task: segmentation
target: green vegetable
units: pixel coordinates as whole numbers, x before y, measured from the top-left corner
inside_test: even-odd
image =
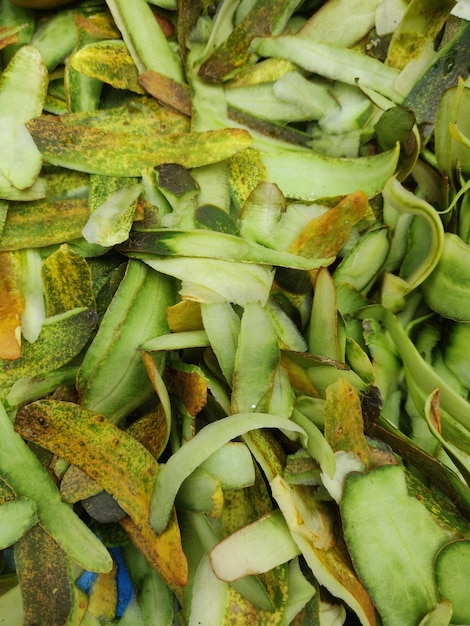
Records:
[[[320,266],[328,263],[331,259],[320,258],[316,259],[306,259],[281,251],[274,251],[253,242],[248,242],[235,235],[202,229],[195,229],[188,231],[167,229],[157,231],[140,233],[136,233],[122,249],[130,255],[134,255],[145,260],[168,256],[175,257],[183,256],[201,258],[207,258],[209,249],[211,258],[248,263],[256,263],[289,267],[296,269],[315,269]]]
[[[126,2],[122,0],[109,0],[108,6],[138,69],[140,74],[145,70],[154,69],[175,80],[182,82],[182,72],[176,56],[167,41],[158,23],[154,18],[149,6],[144,0],[139,0],[133,3],[132,7]]]
[[[365,234],[349,252],[341,262],[333,277],[334,283],[338,286],[344,283],[350,285],[357,291],[366,293],[375,280],[383,265],[389,251],[389,233],[387,228],[379,228],[377,229],[372,229]]]
[[[7,391],[13,383],[27,376],[40,375],[51,372],[70,362],[83,348],[89,339],[92,331],[97,321],[96,313],[92,309],[76,308],[49,318],[45,320],[36,341],[25,345],[20,358],[15,360],[2,360],[2,370],[0,374],[0,387],[1,391]]]
[[[335,0],[321,6],[307,21],[301,28],[301,34],[314,40],[349,47],[367,35],[374,26],[376,10],[382,3],[378,0]],[[338,15],[347,10],[350,15],[348,20],[338,20]]]
[[[199,545],[203,552],[209,554],[214,547],[218,544],[219,538],[207,518],[197,514],[191,513],[183,513],[182,518],[183,543],[186,539],[192,546]],[[260,579],[252,575],[247,575],[230,583],[231,587],[256,606],[266,611],[273,611],[273,603]],[[198,554],[200,560],[202,555]]]
[[[453,326],[449,334],[449,340],[445,350],[444,357],[447,365],[455,374],[466,388],[470,388],[469,366],[468,365],[470,356],[466,348],[468,344],[468,338],[470,331],[470,326],[464,322],[456,322]]]
[[[468,265],[466,260],[470,257],[470,246],[453,233],[445,233],[442,253],[435,268],[423,286],[426,300],[429,306],[445,317],[465,322],[470,320],[470,312],[468,308],[468,299],[466,294],[467,276]]]
[[[454,5],[453,1],[424,3],[420,0],[414,0],[408,7],[400,23],[393,34],[387,54],[387,63],[398,69],[403,69],[410,60],[419,57],[426,43],[433,41],[440,30]]]
[[[407,493],[404,470],[396,466],[383,466],[364,475],[352,473],[347,479],[341,505],[345,536],[354,564],[365,583],[385,623],[390,624],[417,623],[437,604],[438,598],[433,577],[433,561],[437,551],[449,540],[450,535],[434,521],[427,509]],[[367,536],[367,542],[362,541],[362,536]]]
[[[78,35],[75,23],[73,11],[67,9],[48,16],[39,24],[32,37],[31,43],[40,53],[48,70],[54,69],[74,48],[78,40]]]
[[[462,2],[410,0],[218,0],[154,0],[59,3],[0,0],[0,399],[0,548],[0,614],[9,624],[82,625],[294,626],[334,624],[450,626],[468,622],[468,542],[470,535],[470,409],[468,283],[470,228],[469,24]],[[83,591],[82,569],[98,573],[92,588]],[[122,596],[123,557],[130,579],[129,602]]]
[[[69,557],[56,542],[40,526],[36,525],[29,529],[15,545],[14,554],[18,578],[22,591],[22,597],[23,613],[25,620],[35,620],[38,611],[45,622],[53,623],[60,618],[63,622],[70,621],[78,617],[78,608],[73,601],[74,591],[73,565]]]
[[[0,512],[1,532],[0,545],[3,550],[16,542],[23,534],[26,530],[36,523],[36,508],[33,502],[27,499],[17,499],[0,504]]]
[[[399,151],[393,150],[374,156],[365,156],[358,159],[328,157],[312,152],[282,150],[282,151],[266,151],[260,155],[262,164],[266,169],[269,179],[278,185],[285,196],[308,201],[312,201],[323,197],[349,194],[360,189],[364,191],[368,197],[373,197],[382,190],[386,182],[395,171]]]
[[[203,64],[199,71],[200,76],[210,82],[226,79],[230,72],[244,64],[249,58],[249,47],[252,40],[257,36],[273,33],[275,35],[281,33],[289,18],[298,5],[298,0],[267,2],[263,0],[259,0],[253,4],[251,9],[235,28],[220,48],[215,51]]]
[[[306,561],[319,583],[328,588],[330,592],[339,597],[353,609],[360,619],[362,624],[375,624],[375,612],[370,600],[369,596],[344,559],[344,554],[341,544],[332,545],[331,526],[331,519],[328,514],[320,505],[314,508],[311,498],[303,497],[301,492],[290,489],[280,476],[276,476],[270,484],[274,497],[282,512],[291,531],[292,536]]]
[[[44,159],[54,165],[89,173],[129,177],[139,176],[144,169],[168,162],[177,162],[186,167],[195,167],[223,160],[250,145],[251,139],[244,129],[226,129],[198,134],[189,133],[163,137],[153,136],[147,145],[142,143],[141,137],[127,132],[104,132],[96,128],[85,128],[64,122],[62,118],[44,116],[31,121],[27,126]]]
[[[251,430],[264,427],[275,428],[283,428],[288,431],[303,433],[301,428],[284,418],[273,415],[254,412],[235,414],[211,425],[206,426],[205,430],[200,432],[198,438],[195,437],[181,448],[169,460],[160,470],[158,474],[152,498],[150,523],[157,532],[162,532],[167,524],[173,499],[178,490],[181,483],[192,471],[227,442]],[[167,481],[165,475],[169,476]]]
[[[437,587],[441,596],[448,599],[452,607],[452,618],[455,623],[464,623],[469,620],[469,611],[465,588],[466,584],[466,575],[470,562],[470,542],[467,540],[459,540],[445,545],[438,553],[436,559],[436,579]]]
[[[77,376],[77,387],[81,395],[81,402],[83,406],[107,416],[115,424],[152,394],[152,387],[149,380],[145,375],[145,367],[137,349],[147,340],[166,332],[168,328],[163,309],[155,311],[149,305],[151,299],[158,297],[163,307],[173,302],[173,287],[165,277],[154,272],[138,261],[129,261],[125,275],[118,288],[96,335],[79,369]]]
[[[42,159],[38,150],[24,124],[40,114],[45,101],[48,79],[47,71],[40,55],[33,46],[22,46],[14,56],[0,78],[0,117],[2,121],[0,133],[0,176],[13,185],[16,189],[23,190],[30,188],[35,182],[40,172],[42,164]]]
[[[261,518],[252,524],[244,527],[215,546],[210,553],[211,565],[218,578],[229,582],[240,578],[244,575],[265,572],[282,563],[292,559],[299,553],[299,549],[290,535],[284,517],[277,511]],[[256,550],[252,549],[256,544]]]
[[[435,124],[440,100],[445,90],[456,85],[459,77],[465,80],[468,75],[468,68],[466,62],[468,47],[468,43],[470,39],[470,26],[464,22],[455,35],[446,45],[442,47],[431,65],[407,95],[403,103],[415,113],[416,119],[421,126],[424,137],[428,138]]]
[[[285,58],[307,70],[333,80],[340,80],[349,84],[356,84],[373,89],[397,103],[401,103],[403,98],[393,85],[399,73],[394,68],[387,66],[372,58],[355,51],[335,44],[319,42],[304,36],[300,33],[296,36],[283,36],[275,38],[260,38],[255,40],[253,46],[255,51],[262,56],[269,56]],[[350,67],[354,68],[353,72],[348,71]]]
[[[73,511],[71,507],[61,501],[58,489],[38,459],[18,434],[14,431],[13,426],[4,408],[0,404],[0,423],[2,446],[2,454],[0,458],[0,467],[2,476],[19,496],[24,497],[33,502],[36,508],[39,525],[47,531],[75,562],[85,569],[105,572],[111,570],[112,560],[108,552],[101,542]]]

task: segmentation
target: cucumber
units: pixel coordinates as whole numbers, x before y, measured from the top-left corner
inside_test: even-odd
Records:
[[[4,549],[14,544],[23,534],[30,527],[37,521],[35,504],[31,500],[22,498],[13,500],[0,504],[0,549]]]
[[[241,326],[236,355],[231,403],[234,412],[249,412],[253,411],[268,412],[269,408],[269,403],[272,393],[275,371],[280,358],[280,352],[276,332],[266,312],[262,306],[254,302],[248,302],[245,307],[241,322]],[[253,359],[253,354],[260,355],[257,359]]]
[[[8,393],[14,382],[27,377],[45,375],[69,363],[82,349],[89,339],[91,333],[97,322],[98,315],[90,308],[81,307],[47,318],[44,322],[38,338],[32,343],[24,343],[21,358],[12,361],[0,359],[0,391]]]
[[[220,482],[223,489],[238,489],[255,484],[255,471],[251,454],[247,446],[241,442],[230,442],[223,446],[209,457],[201,464],[201,468],[215,476]]]
[[[470,624],[469,580],[470,564],[470,540],[466,539],[451,542],[444,546],[439,552],[436,558],[435,565],[435,572],[437,588],[442,598],[448,599],[452,604],[452,623],[459,624]]]
[[[147,70],[155,70],[179,83],[183,82],[182,70],[177,57],[166,38],[162,29],[145,0],[135,0],[131,3],[124,0],[108,0],[107,4],[115,22],[120,31],[140,74]]]
[[[3,72],[0,78],[0,117],[13,117],[16,123],[25,123],[40,115],[45,101],[49,78],[46,67],[41,56],[36,48],[30,45],[26,45],[19,49]]]
[[[457,377],[460,383],[468,390],[470,389],[470,354],[468,347],[470,344],[470,324],[463,322],[456,322],[452,327],[449,333],[446,347],[444,351],[444,360],[446,365]]]
[[[449,541],[449,530],[441,526],[423,504],[408,493],[404,468],[397,465],[384,465],[365,474],[351,473],[346,480],[343,497],[340,505],[345,539],[356,571],[368,590],[385,626],[402,626],[406,624],[416,624],[437,605],[439,598],[435,587],[433,565],[435,556],[439,549]]]
[[[281,564],[289,561],[301,552],[292,538],[288,527],[282,514],[278,509],[265,515],[254,522],[243,527],[218,543],[211,551],[210,558],[212,569],[220,580],[231,582],[247,575],[264,573]]]
[[[64,61],[68,55],[72,52],[78,41],[78,32],[75,21],[73,10],[68,9],[52,14],[46,18],[36,30],[34,34],[31,42],[34,47],[38,49],[45,64],[48,70],[51,70]]]
[[[291,432],[305,434],[304,430],[286,418],[270,414],[258,413],[243,413],[232,415],[204,427],[190,440],[169,458],[168,462],[160,466],[155,485],[151,503],[150,524],[158,532],[162,532],[166,527],[170,517],[175,497],[183,481],[188,476],[212,454],[218,450],[226,443],[252,430],[263,428],[278,428]]]
[[[204,555],[198,567],[195,575],[190,615],[189,626],[197,626],[202,623],[208,626],[219,626],[226,623],[224,617],[227,601],[229,587],[228,584],[218,579],[214,573],[210,564],[209,557]]]
[[[173,287],[167,278],[154,272],[138,261],[130,260],[125,275],[118,288],[113,299],[104,316],[97,334],[88,349],[77,375],[77,386],[81,396],[81,405],[93,411],[102,414],[115,423],[119,421],[154,393],[138,349],[143,342],[168,331],[165,315],[166,306],[173,302]]]
[[[470,282],[470,246],[454,233],[446,232],[444,236],[444,244],[441,256],[434,270],[422,285],[424,298],[428,306],[443,317],[466,322],[470,321],[470,301],[468,289]]]
[[[194,578],[192,571],[195,575],[197,567],[194,561],[198,548],[202,549],[205,555],[210,557],[210,552],[217,544],[220,538],[211,525],[207,516],[194,513],[180,512],[179,517],[182,532],[183,546],[188,557],[189,569],[189,584],[185,591],[185,597],[191,598],[192,594],[191,582]],[[250,575],[230,583],[234,590],[259,609],[271,612],[274,608],[271,598],[265,586],[258,577]],[[237,507],[235,511],[231,510],[230,516],[241,519],[246,512],[243,506],[241,508]],[[198,564],[203,556],[201,552],[198,558]],[[240,489],[237,494],[243,493]],[[189,601],[186,606],[189,610]],[[191,548],[187,547],[190,543]]]
[[[7,626],[18,626],[24,623],[22,600],[20,586],[16,585],[4,593],[0,597],[0,615],[4,616],[8,616],[8,620],[1,618]]]
[[[29,44],[33,35],[36,25],[36,17],[33,11],[29,10],[18,5],[11,0],[2,0],[1,5],[0,28],[16,29],[20,29],[16,34],[16,41],[11,43],[0,51],[0,57],[3,63],[3,67],[6,67],[19,49],[24,46]]]
[[[358,240],[338,266],[333,275],[333,280],[336,287],[343,283],[347,283],[360,292],[366,293],[379,274],[390,249],[390,237],[388,227],[378,227],[370,230]]]
[[[465,80],[468,75],[468,52],[470,41],[470,25],[467,21],[454,38],[440,50],[432,64],[407,95],[403,103],[405,107],[412,110],[415,114],[417,122],[425,139],[429,137],[435,124],[440,100],[445,90],[456,85],[459,77]]]
[[[75,598],[75,580],[77,575],[68,556],[47,533],[40,525],[35,525],[27,531],[24,535],[14,546],[13,554],[16,572],[21,589],[24,624],[37,624],[37,626],[70,625],[78,623],[78,602],[74,602]]]
[[[446,626],[451,623],[453,624],[452,617],[452,605],[447,599],[443,599],[420,621],[419,626]]]
[[[0,475],[16,493],[35,503],[39,525],[59,544],[70,557],[84,569],[99,572],[109,572],[113,563],[108,551],[102,543],[74,512],[72,508],[61,500],[59,491],[42,464],[15,430],[3,407],[0,403],[0,439],[2,443],[2,453],[0,457]]]

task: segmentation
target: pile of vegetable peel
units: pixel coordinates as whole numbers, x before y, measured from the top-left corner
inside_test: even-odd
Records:
[[[150,626],[242,625],[297,626],[461,626],[470,623],[470,270],[470,31],[468,2],[433,0],[84,0],[80,1],[0,0],[0,621],[7,626]]]

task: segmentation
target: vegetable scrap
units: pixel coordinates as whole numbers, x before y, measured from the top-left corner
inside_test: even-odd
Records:
[[[11,626],[148,626],[319,625],[403,626],[469,624],[470,532],[470,33],[468,2],[449,0],[87,0],[0,0],[0,621]]]

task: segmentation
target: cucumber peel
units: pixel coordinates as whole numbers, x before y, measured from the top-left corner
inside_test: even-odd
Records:
[[[368,590],[385,624],[394,626],[408,622],[418,623],[438,603],[438,595],[434,581],[434,559],[439,549],[449,541],[452,535],[434,520],[426,508],[408,494],[403,467],[386,465],[365,474],[352,473],[346,480],[343,497],[340,505],[345,539],[355,567]],[[362,541],[367,535],[367,542]]]
[[[452,621],[459,624],[467,623],[470,619],[470,610],[468,604],[468,595],[467,591],[468,577],[468,573],[470,566],[470,540],[459,540],[447,544],[438,552],[435,563],[436,581],[437,587],[442,598],[446,598],[452,604]]]

